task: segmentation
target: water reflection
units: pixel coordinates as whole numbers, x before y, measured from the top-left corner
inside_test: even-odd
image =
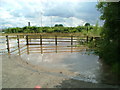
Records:
[[[23,47],[19,47],[11,52],[9,53],[12,54],[19,54],[20,55],[26,53],[28,54],[33,53],[38,53],[42,54],[47,53],[55,53],[68,52],[72,52],[70,53],[77,52],[86,51],[86,47],[80,47],[66,46],[49,46],[35,45],[34,46],[28,45],[24,45]]]
[[[64,75],[64,69],[66,72],[66,69],[70,72],[75,74],[72,76],[70,76],[68,75],[69,78],[85,81],[87,82],[98,83],[100,79],[100,67],[98,62],[98,58],[100,57],[93,55],[88,55],[84,53],[86,52],[75,52],[73,53],[69,52],[65,53],[67,52],[64,52],[60,53],[42,53],[44,54],[38,53],[33,53],[25,54],[21,55],[22,60],[26,61],[29,65],[30,64],[37,66],[44,67],[45,70],[45,67],[48,71],[49,69],[53,70],[57,70],[61,69]]]
[[[99,61],[99,57],[95,55],[88,53],[89,52],[85,50],[88,49],[84,46],[78,47],[69,46],[69,44],[67,43],[59,43],[59,45],[54,45],[50,40],[49,45],[26,45],[24,44],[19,47],[17,47],[13,50],[14,49],[10,49],[12,50],[10,54],[16,55],[16,54],[20,56],[22,59],[23,60],[29,64],[35,65],[36,66],[40,66],[47,70],[50,69],[50,71],[57,70],[62,70],[63,75],[66,72],[64,71],[68,71],[75,74],[72,76],[71,76],[68,74],[66,75],[67,77],[72,79],[79,80],[87,82],[98,83],[105,83],[101,80],[106,79],[102,76],[104,76],[104,72],[106,75],[106,71],[103,72],[103,67]]]

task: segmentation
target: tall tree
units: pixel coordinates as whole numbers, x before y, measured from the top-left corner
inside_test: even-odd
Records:
[[[55,24],[54,28],[55,27],[63,27],[63,25],[61,24]]]
[[[99,47],[101,47],[100,52],[101,57],[103,57],[107,62],[107,63],[111,64],[120,62],[119,58],[120,50],[120,2],[101,2],[99,3],[98,3],[97,7],[98,9],[101,13],[102,14],[100,18],[102,20],[104,20],[103,30],[102,35],[103,39],[103,43],[101,44],[104,44]]]
[[[87,29],[87,34],[88,32],[88,28],[89,30],[90,23],[85,23],[85,25]]]

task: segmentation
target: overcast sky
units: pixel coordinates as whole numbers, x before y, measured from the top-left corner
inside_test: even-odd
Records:
[[[84,0],[1,0],[0,3],[0,27],[4,28],[5,27],[20,27],[27,26],[27,22],[31,22],[31,25],[34,26],[41,26],[41,17],[42,19],[42,26],[53,26],[56,24],[62,24],[65,26],[70,26],[68,27],[82,25],[87,22],[91,24],[92,25],[94,25],[99,18],[100,14],[97,10],[96,8],[97,0],[89,0],[89,2]]]

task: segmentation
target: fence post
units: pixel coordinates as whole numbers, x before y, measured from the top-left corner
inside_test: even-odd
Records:
[[[88,37],[87,35],[86,41],[88,44]]]
[[[42,35],[40,35],[40,45],[42,45]]]
[[[43,54],[43,50],[42,47],[43,49],[42,44],[42,35],[40,35],[40,42],[41,48],[40,46],[41,50],[41,54]]]
[[[30,44],[28,42],[28,35],[26,35],[26,45]]]
[[[71,34],[71,45],[73,45],[73,36]]]
[[[55,36],[55,44],[57,47],[57,36]]]
[[[27,45],[27,54],[29,54],[29,45]]]
[[[56,54],[57,52],[57,46],[55,48],[56,50]]]
[[[19,36],[17,34],[17,38],[18,48],[20,47],[19,43],[20,45],[19,40]]]
[[[73,51],[73,46],[71,46],[71,54]]]
[[[19,56],[20,54],[20,46],[19,43],[20,45],[19,37],[17,34],[17,40],[18,46]]]
[[[7,48],[9,54],[10,52],[9,43],[9,39],[7,34],[6,38],[7,44]]]

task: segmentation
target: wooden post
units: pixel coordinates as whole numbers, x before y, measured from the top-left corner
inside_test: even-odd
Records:
[[[71,47],[73,44],[73,36],[71,34]]]
[[[41,48],[40,46],[41,50],[41,54],[43,54],[42,43],[42,35],[40,35],[40,42]]]
[[[87,35],[86,41],[88,44],[88,37]]]
[[[20,47],[19,43],[20,45],[19,40],[19,36],[17,34],[17,38],[18,48]]]
[[[43,48],[41,44],[41,54],[43,54]]]
[[[71,54],[73,51],[73,46],[71,46]]]
[[[10,52],[9,43],[9,39],[7,34],[6,38],[7,44],[7,48],[9,54]]]
[[[19,40],[19,36],[17,34],[17,40],[18,46],[19,56],[20,54],[20,45],[18,44],[20,44]]]
[[[40,45],[42,45],[42,35],[40,35]]]
[[[56,48],[56,54],[57,52],[57,44],[55,48]]]
[[[55,44],[57,47],[57,36],[55,36]]]
[[[26,45],[30,44],[28,42],[28,35],[26,35]]]
[[[27,45],[27,54],[29,54],[29,45]]]

